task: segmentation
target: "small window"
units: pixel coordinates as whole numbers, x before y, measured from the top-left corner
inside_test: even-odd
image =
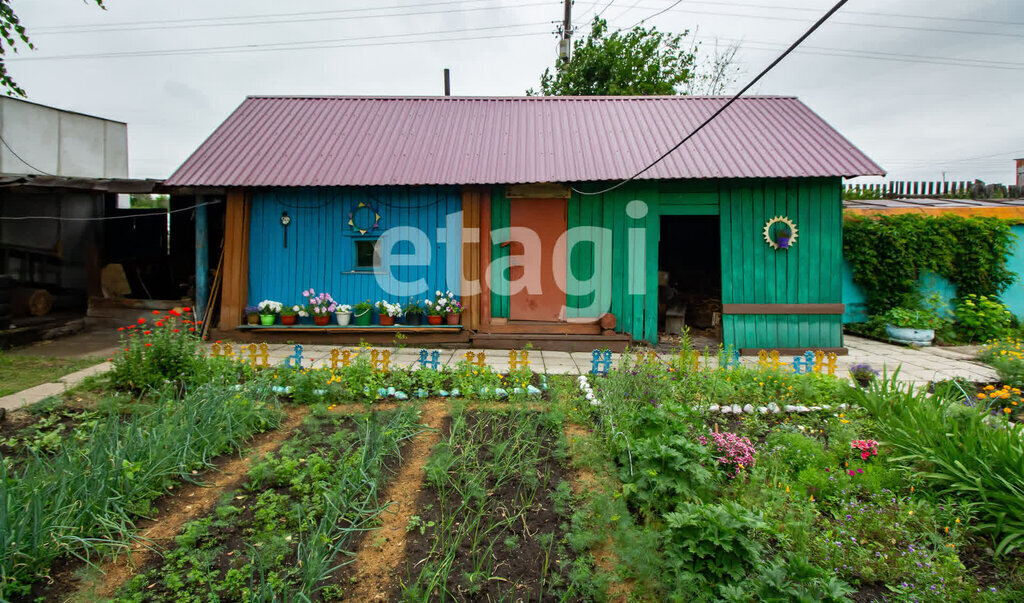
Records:
[[[376,240],[355,240],[355,255],[356,259],[355,266],[355,270],[373,270],[376,266],[375,248]]]

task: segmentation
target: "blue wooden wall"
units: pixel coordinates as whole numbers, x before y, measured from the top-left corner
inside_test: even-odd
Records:
[[[458,295],[461,271],[461,197],[456,187],[325,187],[257,189],[253,191],[249,248],[248,304],[253,305],[266,298],[290,305],[304,302],[302,291],[311,288],[318,292],[327,291],[340,303],[354,304],[366,300],[404,301],[410,298],[433,298],[435,290],[450,290]],[[355,269],[355,240],[376,238],[387,229],[415,227],[425,235],[418,262],[429,263],[423,266],[393,266],[390,276],[392,293],[386,292],[379,281],[389,277]],[[362,202],[369,204],[381,216],[379,229],[361,236],[349,226],[349,215]],[[426,288],[418,292],[397,285],[396,281],[410,282],[423,278]],[[410,242],[394,245],[394,254],[409,254],[415,250]],[[291,219],[287,232],[287,248],[284,247],[284,231],[280,219],[285,210]]]

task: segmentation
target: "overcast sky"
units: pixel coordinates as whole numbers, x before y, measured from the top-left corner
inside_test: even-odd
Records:
[[[9,56],[8,69],[34,102],[128,122],[130,174],[134,177],[166,178],[248,94],[441,95],[443,67],[451,68],[454,95],[522,95],[555,60],[557,41],[553,32],[563,13],[561,0],[317,0],[284,2],[265,0],[106,0],[107,11],[80,0],[13,0],[13,4],[38,49]],[[898,179],[946,179],[1013,183],[1015,158],[1024,156],[1024,5],[1019,0],[854,0],[762,81],[754,93],[796,95]],[[628,28],[643,19],[663,31],[696,30],[705,50],[740,39],[740,78],[729,91],[738,90],[834,3],[830,0],[605,0],[578,0],[573,7],[576,35],[585,35],[594,12],[602,12],[612,28]]]

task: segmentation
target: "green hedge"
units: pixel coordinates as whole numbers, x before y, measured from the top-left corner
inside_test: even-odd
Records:
[[[1011,231],[1009,221],[993,218],[947,216],[933,217],[913,214],[890,216],[847,217],[844,226],[843,255],[852,267],[854,282],[864,290],[869,312],[877,314],[905,303],[906,299],[916,293],[921,271],[931,271],[944,277],[956,287],[958,296],[971,294],[999,296],[1017,277],[1007,266],[1015,236]]]

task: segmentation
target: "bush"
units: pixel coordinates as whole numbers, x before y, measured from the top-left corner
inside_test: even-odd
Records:
[[[665,515],[665,520],[668,531],[665,549],[666,562],[680,585],[685,589],[687,584],[713,584],[725,581],[737,582],[760,566],[763,547],[758,537],[765,533],[767,526],[760,514],[753,514],[732,500],[720,504],[702,505],[687,503],[680,504],[676,511]]]
[[[1024,389],[1024,340],[1003,340],[993,342],[985,346],[980,355],[981,359],[995,368],[1002,382],[1017,388]]]
[[[969,294],[958,299],[954,308],[954,314],[958,335],[963,341],[973,342],[989,341],[1006,335],[1009,331],[1013,316],[1006,306],[997,299],[982,295]]]
[[[167,382],[189,382],[195,374],[201,339],[197,331],[198,322],[192,319],[191,309],[186,307],[181,313],[173,309],[164,314],[154,309],[152,319],[139,318],[136,323],[117,329],[122,333],[121,342],[123,351],[119,351],[112,360],[111,381],[118,389],[141,390],[159,386]]]

